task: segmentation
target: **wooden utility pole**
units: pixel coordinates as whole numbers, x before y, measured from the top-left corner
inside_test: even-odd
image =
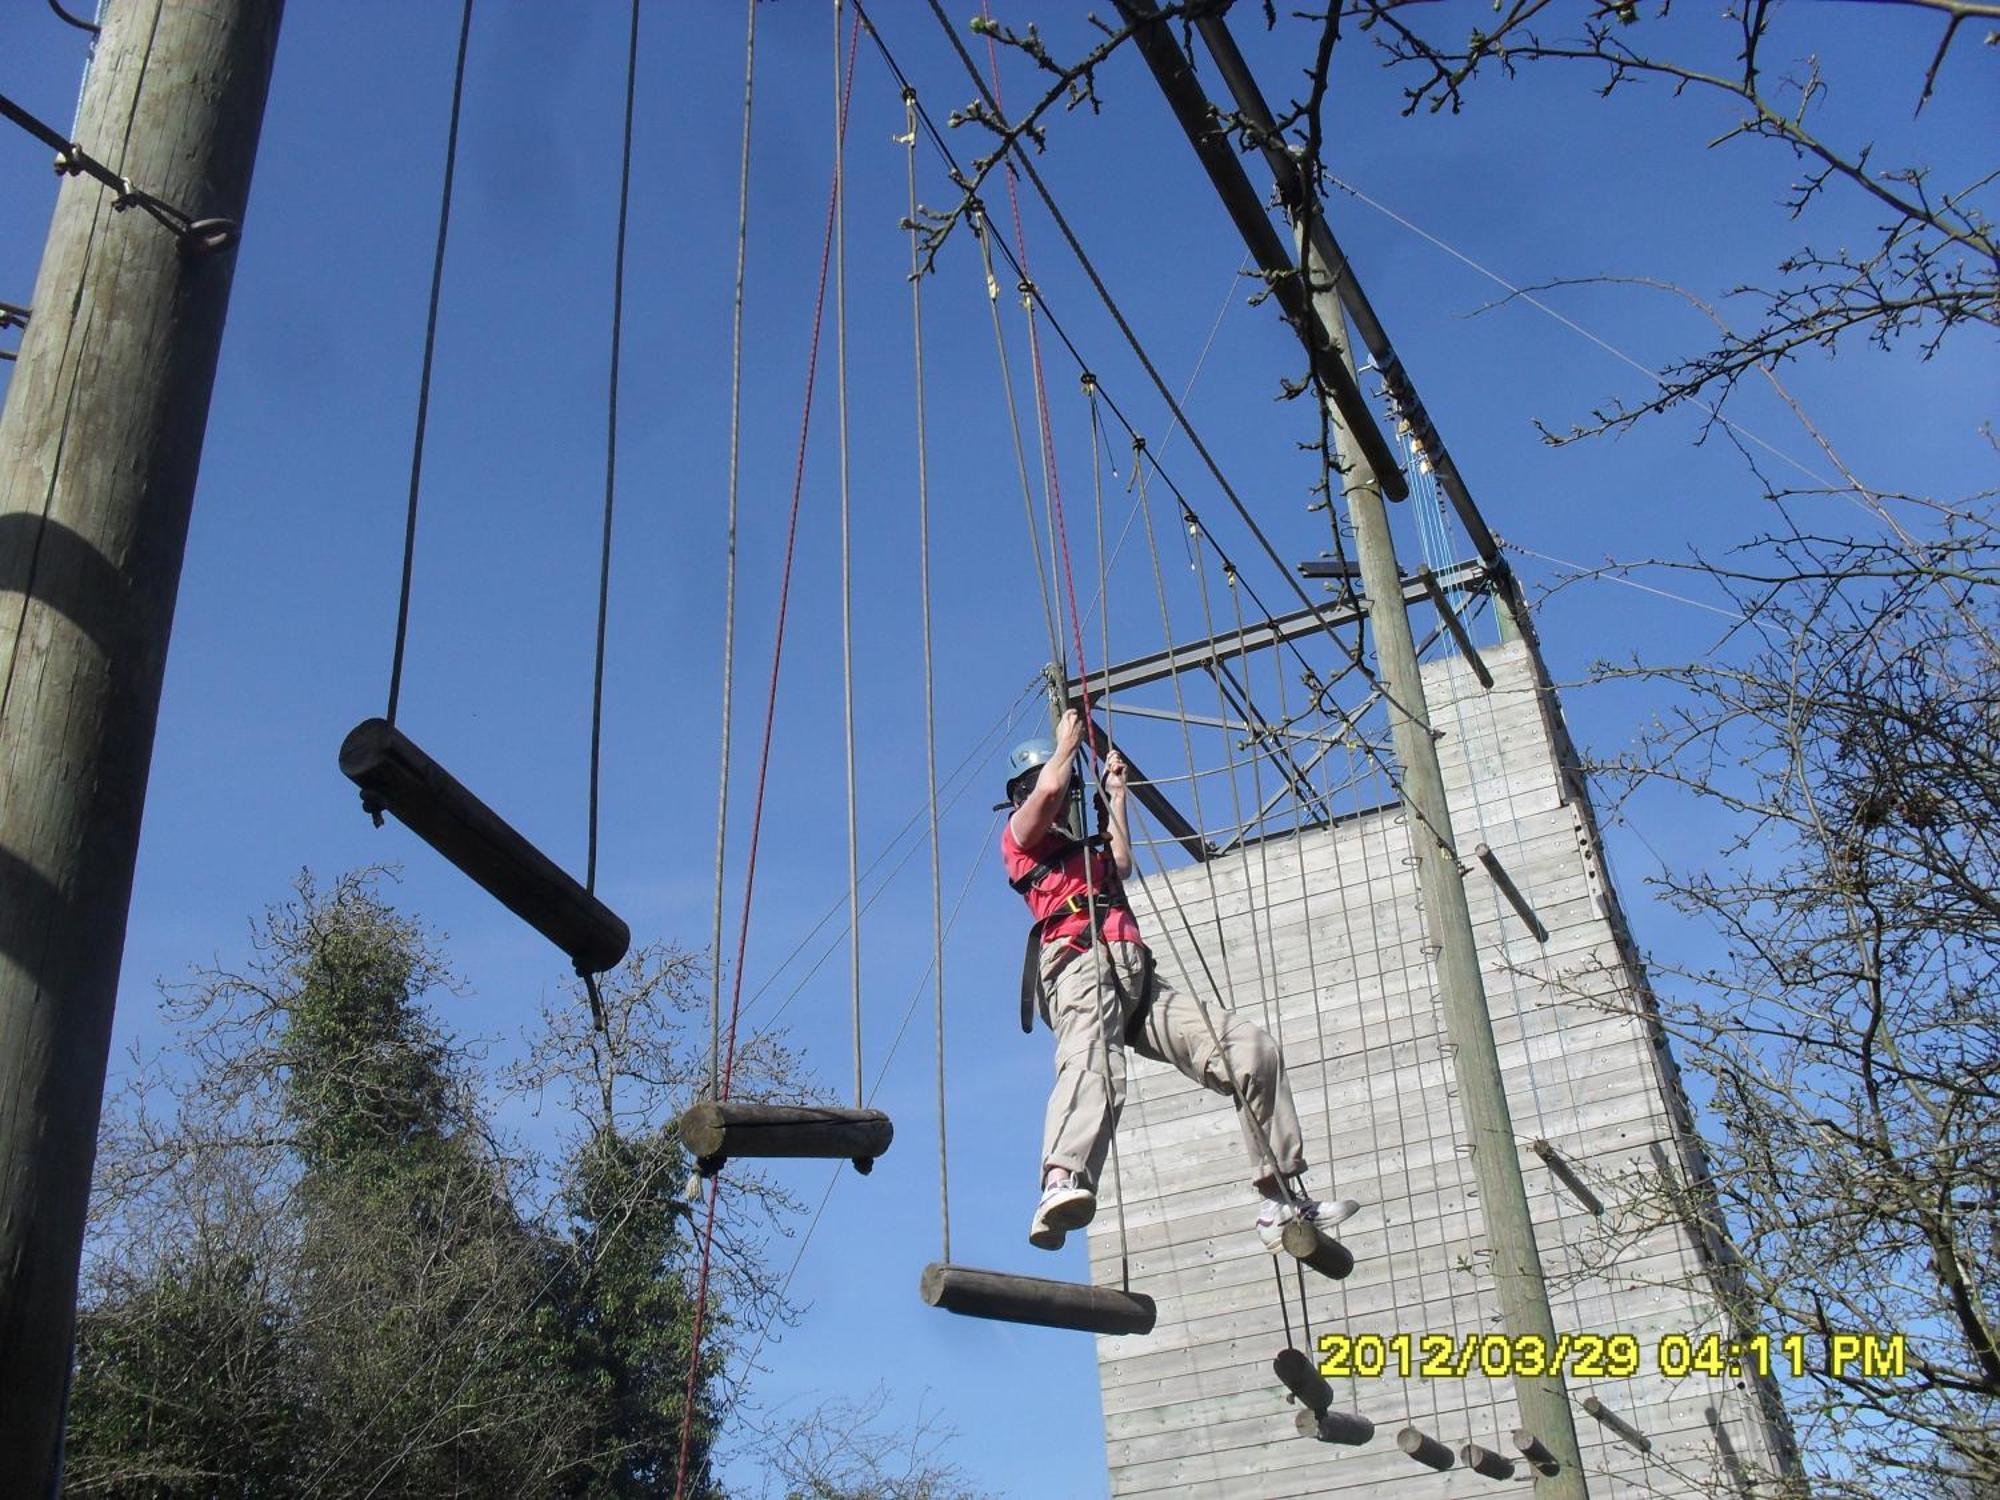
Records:
[[[54,1492],[81,1248],[124,935],[163,670],[235,256],[211,234],[182,236],[89,175],[63,182],[0,424],[0,1394],[0,1495],[37,1498]],[[74,128],[77,145],[137,190],[191,218],[242,220],[282,12],[282,0],[109,0]]]
[[[1408,809],[1428,933],[1436,946],[1440,1004],[1452,1050],[1504,1328],[1510,1336],[1538,1335],[1549,1352],[1558,1348],[1478,959],[1476,944],[1390,525],[1375,471],[1329,399],[1329,413],[1375,653]],[[1545,1377],[1514,1377],[1524,1433],[1538,1439],[1558,1465],[1554,1473],[1537,1472],[1534,1491],[1539,1500],[1587,1500],[1587,1487],[1565,1384],[1559,1371]],[[1330,273],[1302,227],[1299,236],[1313,307],[1327,344],[1353,375],[1352,346]]]

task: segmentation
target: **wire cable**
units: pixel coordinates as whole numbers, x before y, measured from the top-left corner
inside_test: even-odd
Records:
[[[726,859],[730,780],[739,489],[740,479],[743,340],[751,154],[757,0],[746,0],[746,31],[736,259],[732,316],[730,414],[725,551],[725,588],[721,682],[719,780],[711,949],[709,1097],[718,1097],[721,1059],[720,1028]]]
[[[456,55],[439,216],[430,290],[414,433],[399,598],[387,707],[385,718],[392,727],[397,718],[411,604],[414,552],[419,511],[422,466],[435,353],[441,288],[446,255],[473,0],[464,0]]]
[[[945,1003],[938,791],[936,760],[935,690],[930,552],[925,365],[922,308],[921,248],[918,215],[916,155],[916,94],[904,91],[908,219],[911,263],[910,286],[913,351],[913,394],[916,449],[920,600],[922,627],[924,741],[932,903],[936,1103],[938,1123],[942,1261],[950,1264],[951,1252],[946,1089]]]
[[[621,171],[613,281],[613,297],[608,378],[605,489],[602,525],[590,736],[586,889],[594,894],[598,860],[602,726],[613,527],[615,506],[619,384],[621,368],[624,281],[633,143],[633,126],[639,34],[639,0],[631,0],[621,151]],[[597,1003],[594,986],[591,991],[594,1009]]]

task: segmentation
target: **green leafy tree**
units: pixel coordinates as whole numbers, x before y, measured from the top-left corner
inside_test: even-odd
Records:
[[[533,1065],[510,1076],[517,1083],[572,1085],[582,1127],[559,1160],[545,1165],[497,1140],[481,1090],[492,1084],[428,1017],[424,997],[455,984],[433,939],[381,898],[379,872],[360,872],[320,889],[310,878],[254,928],[255,958],[242,970],[211,968],[168,997],[183,1038],[175,1053],[138,1070],[126,1099],[107,1113],[71,1412],[66,1489],[79,1495],[641,1496],[671,1486],[678,1461],[693,1319],[685,1155],[671,1134],[640,1119],[669,1119],[684,1082],[675,1014],[693,1004],[694,962],[670,949],[645,950],[604,984],[605,1025],[596,1027],[580,994],[552,1001]],[[729,1354],[730,1307],[748,1296],[781,1313],[746,1215],[781,1210],[788,1201],[751,1178],[731,1185],[734,1224],[718,1242],[715,1329],[696,1373],[689,1494],[715,1495],[709,1456],[719,1422],[715,1384]]]

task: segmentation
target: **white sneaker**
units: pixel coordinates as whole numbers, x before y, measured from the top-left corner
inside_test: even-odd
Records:
[[[1039,1201],[1028,1238],[1031,1245],[1044,1250],[1058,1250],[1064,1245],[1068,1231],[1088,1224],[1094,1216],[1096,1205],[1095,1193],[1080,1183],[1075,1174],[1068,1174],[1055,1184],[1045,1188]]]
[[[1283,1249],[1284,1226],[1300,1218],[1311,1223],[1324,1233],[1356,1214],[1361,1206],[1355,1199],[1340,1199],[1322,1202],[1305,1198],[1295,1198],[1285,1202],[1266,1202],[1257,1218],[1256,1229],[1260,1242],[1267,1251],[1276,1253]]]

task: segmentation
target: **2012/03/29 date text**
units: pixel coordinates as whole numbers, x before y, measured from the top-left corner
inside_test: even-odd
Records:
[[[1802,1375],[1809,1369],[1894,1379],[1905,1372],[1904,1335],[1851,1334],[1811,1341],[1802,1333],[1774,1336],[1760,1333],[1737,1340],[1719,1334],[1667,1334],[1648,1342],[1630,1334],[1564,1333],[1552,1345],[1540,1336],[1492,1333],[1379,1335],[1330,1332],[1319,1336],[1320,1373],[1326,1377],[1466,1378],[1476,1374],[1494,1378],[1562,1373],[1579,1378],[1624,1378],[1650,1372],[1675,1379],[1695,1375],[1735,1378],[1744,1375]]]

